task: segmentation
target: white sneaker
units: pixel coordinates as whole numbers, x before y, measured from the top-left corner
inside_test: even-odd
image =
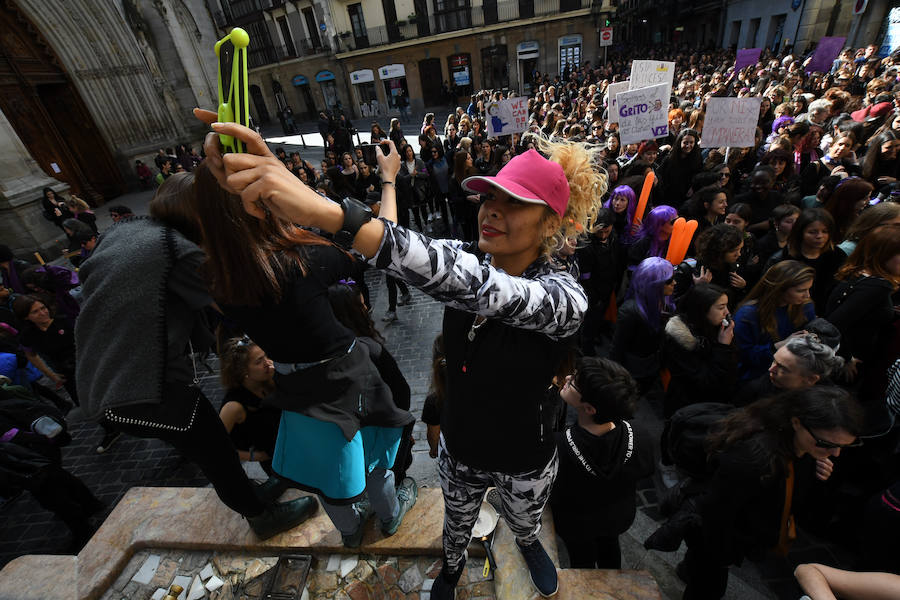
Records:
[[[396,311],[387,311],[383,318],[382,319],[383,322],[392,322],[397,320],[397,316]]]

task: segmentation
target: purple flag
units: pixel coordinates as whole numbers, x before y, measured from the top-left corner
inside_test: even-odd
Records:
[[[761,52],[761,48],[754,48],[750,49],[744,49],[738,50],[734,69],[736,73],[748,66],[755,65],[759,60]]]
[[[819,42],[812,58],[805,68],[805,73],[816,72],[826,73],[830,71],[834,60],[839,56],[847,37],[822,37]]]

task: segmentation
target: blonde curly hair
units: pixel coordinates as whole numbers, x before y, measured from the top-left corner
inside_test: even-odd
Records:
[[[552,141],[548,138],[531,134],[531,139],[542,154],[561,166],[569,184],[570,194],[565,214],[561,218],[550,211],[548,218],[559,219],[559,227],[541,242],[541,254],[549,259],[571,239],[585,239],[592,231],[597,211],[602,205],[602,199],[608,189],[608,177],[606,171],[596,165],[601,164],[600,154],[601,146],[567,141]]]

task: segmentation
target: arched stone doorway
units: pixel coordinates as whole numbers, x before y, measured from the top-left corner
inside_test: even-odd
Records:
[[[55,54],[36,27],[11,3],[1,3],[0,8],[0,108],[21,140],[40,167],[50,176],[67,183],[75,193],[94,203],[124,193],[125,187],[118,165],[77,90]]]

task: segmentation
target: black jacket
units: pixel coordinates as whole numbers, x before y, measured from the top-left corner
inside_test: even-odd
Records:
[[[663,327],[664,323],[662,319],[658,330],[655,331],[640,312],[634,299],[628,299],[619,309],[610,354],[610,358],[626,367],[634,377],[639,379],[653,376],[659,371],[659,352],[663,336]]]
[[[633,421],[615,421],[615,428],[602,436],[593,435],[576,424],[554,435],[560,459],[559,469],[550,500],[557,532],[564,538],[591,539],[600,536],[613,536],[625,532],[634,521],[636,483],[654,471],[654,443],[651,434]]]
[[[612,293],[616,288],[623,275],[625,265],[624,260],[624,252],[614,231],[605,242],[601,242],[594,236],[589,237],[587,244],[576,251],[576,257],[580,273],[580,282],[587,293],[590,307],[606,308]]]
[[[731,403],[737,380],[737,357],[736,348],[732,345],[725,345],[704,336],[696,336],[689,328],[680,316],[674,316],[666,324],[662,350],[662,365],[670,370],[671,378],[665,398],[665,417],[669,416],[676,410],[686,405],[703,402]]]
[[[876,357],[886,337],[893,333],[891,326],[895,318],[894,308],[892,299],[893,287],[887,280],[877,277],[861,276],[839,281],[830,294],[823,315],[841,331],[841,354],[846,357],[852,356],[860,359],[865,363]]]

